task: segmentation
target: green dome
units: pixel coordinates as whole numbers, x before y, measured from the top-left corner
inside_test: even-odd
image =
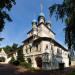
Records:
[[[41,16],[45,17],[44,13],[40,13],[40,17]]]
[[[33,19],[32,22],[37,22],[36,19]]]

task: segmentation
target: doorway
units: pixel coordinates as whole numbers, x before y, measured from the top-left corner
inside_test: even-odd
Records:
[[[28,63],[32,64],[31,63],[31,58],[27,58]]]
[[[37,67],[42,68],[42,58],[41,57],[37,57],[35,58],[37,65]]]

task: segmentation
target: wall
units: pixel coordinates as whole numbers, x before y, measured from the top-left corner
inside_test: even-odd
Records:
[[[38,36],[43,37],[55,38],[53,33],[47,28],[42,24],[38,27]]]

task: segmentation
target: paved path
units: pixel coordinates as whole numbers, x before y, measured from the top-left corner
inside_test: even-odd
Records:
[[[62,70],[48,71],[29,71],[20,67],[18,67],[11,65],[0,65],[0,75],[66,75],[71,71],[75,71],[75,68],[69,68]]]

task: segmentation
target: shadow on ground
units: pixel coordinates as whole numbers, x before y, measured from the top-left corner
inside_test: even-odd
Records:
[[[75,71],[75,68],[67,68],[63,70],[57,70],[47,71],[41,70],[31,71],[18,66],[19,67],[14,66],[9,64],[10,65],[7,65],[3,64],[5,65],[0,65],[0,75],[66,75],[70,72]]]

